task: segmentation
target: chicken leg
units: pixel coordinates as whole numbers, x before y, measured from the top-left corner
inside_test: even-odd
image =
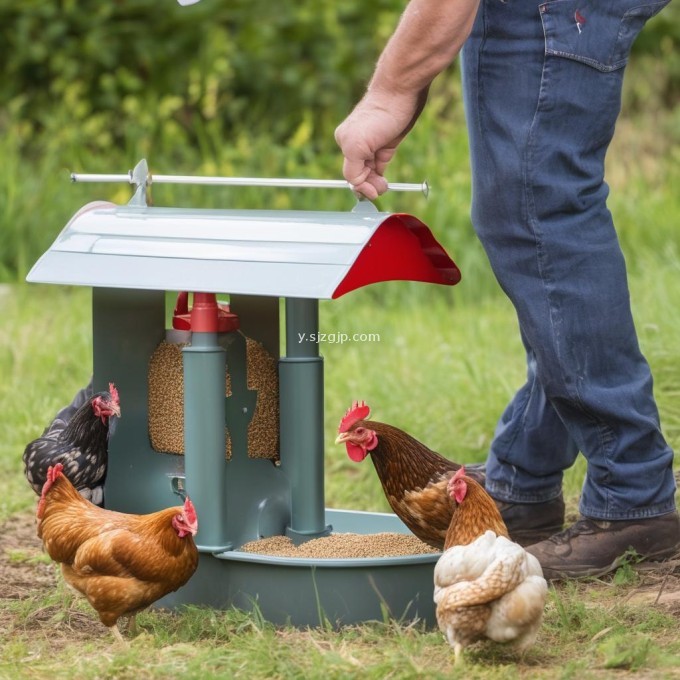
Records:
[[[121,644],[121,646],[126,647],[128,646],[128,642],[124,639],[116,623],[109,627],[109,629],[112,633],[117,642]]]

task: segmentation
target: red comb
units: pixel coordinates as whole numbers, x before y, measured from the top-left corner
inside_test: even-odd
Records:
[[[464,466],[461,466],[456,472],[453,477],[452,479],[456,480],[461,478],[461,477],[465,476],[465,470]]]
[[[54,483],[57,478],[63,475],[63,464],[58,463],[53,466],[49,466],[47,473],[46,480],[42,488],[41,497],[38,504],[37,511],[37,518],[41,519],[44,513],[46,501],[46,495]]]
[[[349,408],[339,425],[338,432],[343,433],[348,431],[353,424],[368,417],[370,413],[370,408],[366,405],[364,401],[359,402],[355,401],[350,409]]]
[[[112,399],[115,403],[119,405],[119,396],[118,391],[115,386],[114,383],[109,383],[109,392],[111,395]]]
[[[51,484],[63,473],[63,467],[64,467],[62,463],[57,463],[53,466],[48,467],[47,477],[47,481]]]

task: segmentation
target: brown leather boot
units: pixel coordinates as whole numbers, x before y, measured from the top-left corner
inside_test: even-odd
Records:
[[[542,503],[513,503],[495,500],[497,506],[505,523],[512,540],[523,546],[527,546],[540,542],[561,531],[564,525],[565,506],[562,494],[556,498]]]
[[[677,511],[656,517],[632,520],[605,521],[583,518],[567,529],[547,539],[528,547],[527,551],[536,556],[542,566],[545,578],[553,580],[572,578],[601,576],[616,569],[624,560],[628,551],[633,549],[642,560],[662,560],[680,552],[680,517]]]

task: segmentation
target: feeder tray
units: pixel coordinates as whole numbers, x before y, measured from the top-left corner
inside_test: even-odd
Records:
[[[106,507],[124,512],[147,513],[179,503],[179,497],[189,494],[198,512],[199,531],[195,539],[201,555],[198,570],[186,586],[157,603],[162,607],[189,603],[225,607],[258,608],[266,620],[304,626],[329,622],[348,624],[391,616],[434,624],[433,569],[438,553],[397,557],[317,560],[269,556],[241,551],[238,547],[263,537],[286,535],[298,542],[327,535],[330,531],[366,534],[388,532],[410,533],[395,515],[327,509],[324,502],[323,359],[318,352],[318,299],[333,299],[365,285],[390,280],[410,280],[449,285],[459,282],[460,272],[426,226],[412,215],[378,212],[372,204],[362,200],[351,212],[200,209],[147,206],[146,195],[151,182],[317,186],[319,181],[153,176],[143,160],[127,175],[73,175],[74,181],[127,181],[136,189],[129,205],[93,202],[79,210],[28,274],[27,281],[93,287],[93,366],[95,390],[115,381],[125,405],[125,415],[110,443],[105,495]],[[178,410],[163,414],[163,401],[148,380],[159,350],[171,339],[175,380],[169,389],[183,404],[182,456],[157,452],[149,435],[153,407],[157,422],[173,422]],[[271,411],[274,402],[278,423],[260,452],[254,450],[253,427],[263,428],[257,417],[258,407]],[[181,302],[174,329],[166,329],[166,292],[195,290],[192,310]],[[276,363],[278,375],[258,382],[249,375],[249,357],[256,352]],[[279,312],[282,297],[285,304],[285,353],[280,357]],[[320,186],[347,188],[346,182],[325,182]],[[391,189],[423,190],[423,185],[402,185]],[[230,304],[218,303],[216,294],[228,294]]]

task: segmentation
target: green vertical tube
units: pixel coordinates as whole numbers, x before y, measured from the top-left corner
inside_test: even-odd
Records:
[[[226,354],[224,349],[217,344],[217,332],[193,332],[191,345],[183,348],[184,380],[184,428],[185,468],[187,492],[196,508],[199,527],[195,542],[202,552],[222,552],[232,547],[227,537],[228,532],[225,495],[227,467],[225,456],[225,384]]]
[[[281,456],[281,465],[291,484],[291,523],[286,532],[295,542],[324,535],[331,529],[325,525],[323,411],[323,360],[318,351],[318,303],[316,299],[286,299],[286,356],[280,359],[279,368]]]

